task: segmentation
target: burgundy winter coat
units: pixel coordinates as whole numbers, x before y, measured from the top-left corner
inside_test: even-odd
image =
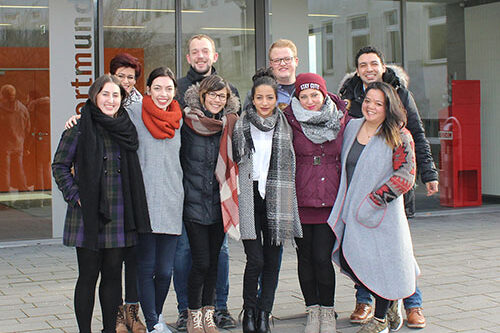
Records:
[[[341,129],[335,140],[325,142],[322,144],[316,144],[310,141],[304,134],[301,126],[293,114],[291,104],[283,111],[293,131],[293,144],[296,156],[296,188],[299,210],[299,214],[302,224],[317,224],[326,223],[336,198],[340,180],[342,139],[345,126],[350,117],[346,114],[342,119]],[[339,109],[345,112],[345,102],[335,95],[328,93]]]

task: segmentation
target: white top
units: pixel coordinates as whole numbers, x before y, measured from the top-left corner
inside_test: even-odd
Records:
[[[262,131],[258,129],[252,124],[250,124],[250,129],[255,151],[252,156],[253,168],[253,180],[258,182],[258,189],[260,194],[263,199],[265,198],[265,191],[272,149],[272,140],[274,132],[274,129],[267,132]]]

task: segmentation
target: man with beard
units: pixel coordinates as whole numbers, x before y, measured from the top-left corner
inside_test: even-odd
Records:
[[[188,42],[188,52],[186,56],[187,62],[191,65],[186,75],[178,80],[177,96],[175,96],[183,109],[186,105],[184,98],[184,94],[191,85],[201,82],[207,76],[217,74],[216,70],[213,65],[218,60],[218,54],[215,49],[215,44],[212,38],[204,34],[199,34],[191,37]],[[176,256],[174,266],[174,286],[177,297],[179,314],[176,326],[178,331],[185,331],[188,317],[187,283],[189,274],[191,267],[191,254],[186,231],[183,224],[182,233],[177,242]],[[229,256],[227,238],[226,236],[219,255],[216,290],[216,297],[214,319],[217,327],[225,329],[236,327],[236,321],[230,314],[227,308],[227,302],[229,290]],[[230,84],[231,91],[239,98],[238,90]]]

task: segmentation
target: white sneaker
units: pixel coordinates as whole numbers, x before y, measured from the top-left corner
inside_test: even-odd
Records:
[[[162,332],[165,333],[172,333],[172,332],[168,327],[164,319],[162,314],[159,315],[158,323],[161,324],[162,324],[163,328]]]
[[[161,323],[157,323],[156,326],[155,324],[152,331],[148,331],[148,333],[163,333],[163,325]]]

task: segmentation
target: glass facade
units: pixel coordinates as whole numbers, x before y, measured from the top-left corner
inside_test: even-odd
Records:
[[[236,0],[232,1],[222,0],[182,0],[182,6],[183,10],[182,19],[182,61],[182,73],[178,76],[184,76],[190,68],[185,56],[188,52],[187,43],[191,36],[202,33],[210,36],[214,41],[219,57],[214,66],[219,74],[233,84],[238,90],[240,94],[244,96],[251,86],[251,78],[255,71],[255,40],[254,17],[254,0]]]
[[[220,74],[236,86],[243,97],[249,89],[256,61],[268,55],[256,54],[256,36],[265,36],[266,45],[279,38],[289,38],[297,44],[299,60],[298,72],[316,72],[325,78],[330,91],[337,92],[344,75],[355,71],[354,56],[360,47],[370,44],[382,50],[388,63],[401,65],[411,78],[409,87],[417,103],[440,175],[440,194],[427,198],[423,184],[417,186],[417,211],[481,204],[476,198],[500,198],[500,177],[496,167],[500,162],[496,144],[500,138],[496,129],[500,124],[498,113],[498,58],[500,1],[454,1],[310,0],[266,0],[266,6],[261,6],[262,0],[100,0],[96,2],[89,0],[0,0],[0,122],[2,137],[0,147],[0,241],[39,238],[61,237],[61,216],[55,214],[65,205],[53,206],[58,199],[56,191],[52,202],[50,162],[51,158],[51,142],[60,137],[62,125],[74,107],[65,114],[49,107],[57,101],[49,93],[76,82],[65,83],[51,76],[63,66],[53,55],[68,52],[61,29],[49,29],[49,17],[65,14],[69,6],[75,6],[77,15],[86,6],[90,9],[85,12],[91,19],[77,17],[74,23],[74,48],[84,45],[104,47],[87,57],[79,53],[67,53],[73,62],[68,71],[78,74],[97,72],[92,61],[98,60],[105,72],[109,72],[109,61],[118,52],[127,52],[139,58],[144,66],[143,74],[136,83],[137,88],[144,94],[147,75],[157,66],[169,66],[180,78],[190,69],[186,59],[188,39],[194,34],[205,33],[214,39],[219,57],[214,66]],[[269,27],[255,26],[255,20],[261,22],[264,15]],[[95,2],[102,11],[98,14],[91,7]],[[96,36],[100,30],[99,40],[91,40],[90,35]],[[81,98],[82,87],[74,93]],[[58,125],[50,128],[55,119]]]
[[[297,42],[299,62],[298,73],[306,71],[318,73],[325,78],[330,91],[337,92],[345,75],[355,71],[354,61],[357,50],[366,45],[373,45],[384,53],[387,63],[402,66],[409,76],[409,89],[413,94],[422,119],[440,177],[440,193],[427,198],[426,187],[418,181],[416,191],[417,212],[450,207],[474,206],[482,203],[482,193],[487,198],[499,198],[500,188],[492,165],[498,161],[487,152],[488,142],[496,142],[493,124],[498,124],[498,117],[493,116],[491,110],[495,108],[496,94],[486,94],[492,85],[498,87],[486,69],[485,56],[492,69],[492,61],[498,58],[496,52],[490,51],[483,55],[472,44],[482,44],[483,50],[493,50],[498,39],[498,24],[493,19],[493,13],[499,13],[499,1],[482,2],[472,1],[465,4],[459,1],[376,1],[364,0],[346,1],[342,0],[324,1],[318,0],[300,1],[271,0],[271,40],[286,38]],[[488,38],[482,37],[477,26],[484,26],[483,32],[487,31]],[[485,14],[484,21],[476,20],[480,14]]]
[[[1,135],[0,150],[0,241],[39,238],[50,238],[52,234],[51,203],[50,139],[51,135],[50,124],[49,59],[49,28],[48,1],[0,1],[0,131]]]
[[[114,0],[103,1],[103,23],[102,21],[104,48],[104,71],[109,72],[109,62],[117,53],[126,52],[141,60],[143,67],[143,75],[136,81],[136,87],[141,93],[145,93],[145,84],[148,74],[154,69],[161,66],[167,66],[175,72],[175,10],[174,1],[165,0],[157,1],[143,1],[139,2],[131,0],[126,1]]]

